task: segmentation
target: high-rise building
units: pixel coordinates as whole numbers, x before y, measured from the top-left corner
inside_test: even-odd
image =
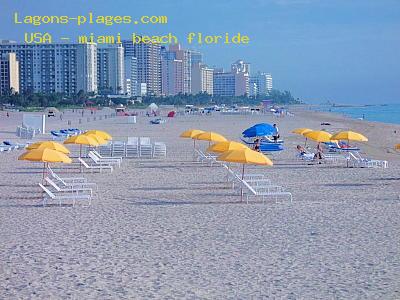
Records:
[[[124,58],[125,80],[125,91],[127,95],[132,96],[139,96],[138,91],[139,87],[138,78],[138,73],[137,75],[138,69],[137,58],[133,56],[125,56]]]
[[[252,96],[263,95],[268,95],[271,91],[273,87],[272,82],[272,78],[271,74],[267,73],[259,72],[255,75],[250,77],[250,86],[253,85],[257,86],[256,87],[256,91],[254,92],[250,91],[250,95]]]
[[[159,96],[161,95],[161,57],[160,53],[161,47],[159,44],[151,43],[134,43],[130,40],[131,41],[123,41],[124,53],[125,57],[129,56],[133,56],[137,58],[137,75],[138,85],[143,92],[142,83],[145,83],[147,92],[148,95]]]
[[[124,53],[122,45],[109,45],[105,47],[98,48],[97,60],[98,87],[99,90],[106,91],[111,94],[124,94],[125,92],[124,60]]]
[[[203,64],[199,63],[196,63],[192,65],[192,94],[195,94],[205,92],[209,94],[209,95],[213,95],[213,86],[214,70]]]
[[[214,95],[221,96],[242,96],[249,95],[249,80],[250,64],[246,63],[241,60],[239,60],[231,65],[231,72],[226,72],[214,71],[214,85],[213,89],[214,91]]]
[[[0,54],[15,52],[19,65],[19,76],[20,92],[33,92],[52,93],[57,92],[67,94],[75,94],[82,90],[85,92],[97,92],[97,45],[93,43],[81,44],[23,44],[14,42],[2,41],[0,44]]]
[[[16,57],[16,53],[7,53],[0,56],[0,95],[7,95],[12,94],[19,93],[19,64]]]
[[[191,94],[191,82],[192,74],[191,76],[192,60],[192,56],[191,58],[192,53],[191,50],[183,49],[180,44],[174,44],[169,46],[169,51],[167,52],[173,53],[175,59],[178,60],[182,61],[182,67],[183,85],[183,89],[182,93],[187,94]]]
[[[201,65],[203,62],[203,54],[200,52],[196,50],[189,50],[191,54],[191,62],[192,66],[200,63]]]
[[[165,47],[162,47],[161,50],[162,88],[162,94],[167,96],[172,95],[176,95],[184,92],[183,67],[183,61],[179,59],[176,59],[176,54],[173,52],[167,51]]]

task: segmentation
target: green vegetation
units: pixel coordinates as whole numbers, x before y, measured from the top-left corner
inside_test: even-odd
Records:
[[[226,97],[212,96],[206,93],[201,93],[194,95],[189,95],[179,94],[174,96],[158,97],[143,97],[143,105],[137,104],[135,106],[140,107],[153,102],[157,104],[174,105],[184,105],[188,104],[197,105],[218,105],[222,104],[231,105],[259,105],[262,100],[268,99],[277,104],[299,104],[300,100],[294,98],[289,91],[282,92],[278,90],[272,90],[270,95],[262,95],[255,97],[248,97],[244,96],[236,97]],[[24,94],[12,94],[11,92],[6,95],[0,96],[0,105],[11,105],[19,108],[33,110],[40,107],[54,107],[63,108],[67,107],[71,108],[82,107],[86,105],[92,105],[109,106],[109,100],[106,96],[90,97],[95,95],[86,95],[83,91],[79,91],[76,95],[70,96],[66,96],[60,93],[45,94],[28,92]],[[128,104],[126,99],[113,100],[115,104]]]
[[[240,105],[259,105],[262,100],[272,100],[273,103],[278,104],[298,104],[300,103],[299,99],[294,98],[289,91],[282,92],[278,90],[272,90],[270,95],[262,95],[255,97],[248,97],[244,96],[234,97],[230,97],[212,96],[206,93],[200,93],[195,95],[191,95],[179,94],[174,96],[158,97],[144,97],[143,100],[144,103],[152,103],[170,105],[184,105],[188,104],[197,105],[218,105],[222,104],[233,105],[235,104]]]

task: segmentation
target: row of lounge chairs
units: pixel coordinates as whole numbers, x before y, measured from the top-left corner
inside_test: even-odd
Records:
[[[205,153],[199,149],[195,149],[195,153],[197,157],[197,161],[203,163],[208,163],[212,166],[214,164],[220,165],[227,170],[227,181],[232,184],[232,188],[236,190],[240,188],[240,192],[246,196],[246,203],[249,203],[249,198],[253,196],[261,198],[264,204],[265,199],[272,197],[277,201],[279,197],[286,197],[292,202],[293,198],[291,192],[285,191],[284,187],[274,184],[267,178],[262,174],[247,174],[242,177],[234,172],[228,165],[220,161],[216,160],[217,156],[207,153]]]
[[[378,160],[366,158],[361,155],[359,151],[341,151],[343,152],[332,154],[334,153],[322,153],[322,161],[333,164],[340,165],[344,164],[350,167],[361,168],[388,168],[388,161],[384,160]],[[310,162],[317,160],[314,153],[299,153],[295,156],[299,159]]]
[[[99,154],[106,156],[112,157],[141,158],[165,158],[167,154],[166,144],[162,142],[154,142],[152,143],[149,137],[128,137],[127,142],[119,141],[115,141],[111,142],[106,145],[99,147]]]
[[[9,152],[15,150],[21,150],[25,148],[30,144],[28,143],[17,143],[9,141],[3,141],[3,144],[0,145],[0,152]]]
[[[81,134],[82,131],[76,128],[70,128],[68,129],[62,129],[57,131],[55,130],[50,131],[50,133],[52,136],[53,140],[63,140],[71,136]]]

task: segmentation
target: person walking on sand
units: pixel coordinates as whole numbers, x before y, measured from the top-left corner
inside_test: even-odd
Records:
[[[315,154],[315,158],[319,160],[319,162],[317,163],[321,164],[321,160],[323,159],[323,149],[321,144],[320,141],[317,145],[317,149],[316,147],[317,153]]]

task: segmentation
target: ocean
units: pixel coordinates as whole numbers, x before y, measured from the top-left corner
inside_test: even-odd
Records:
[[[335,107],[328,105],[322,105],[314,106],[310,109],[318,111],[323,111],[342,114],[347,117],[358,119],[363,118],[368,121],[374,121],[387,123],[400,124],[400,104],[389,104],[387,105],[379,105],[357,106]]]

